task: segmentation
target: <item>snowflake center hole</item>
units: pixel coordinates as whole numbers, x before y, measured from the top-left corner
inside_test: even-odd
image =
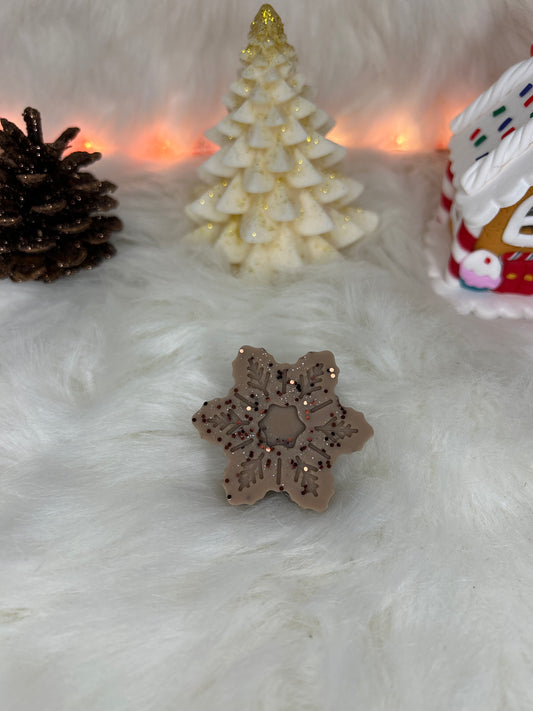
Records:
[[[294,447],[296,440],[301,433],[305,430],[305,426],[299,418],[296,406],[283,407],[276,405],[271,405],[268,410],[265,416],[259,423],[259,438],[270,447],[283,446],[289,448]]]

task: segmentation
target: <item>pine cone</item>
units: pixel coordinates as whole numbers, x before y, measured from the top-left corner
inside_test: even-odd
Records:
[[[79,171],[102,157],[100,153],[74,152],[62,159],[62,154],[80,129],[68,128],[52,143],[43,143],[40,112],[27,107],[23,114],[27,129],[27,137],[16,125],[5,119],[0,120],[3,129],[0,133],[0,278],[10,278],[14,281],[42,280],[49,283],[62,276],[68,276],[82,269],[91,269],[101,261],[114,255],[116,250],[108,241],[112,232],[122,229],[122,222],[115,216],[98,215],[117,206],[118,202],[107,194],[117,188],[110,181],[99,181],[91,173]]]

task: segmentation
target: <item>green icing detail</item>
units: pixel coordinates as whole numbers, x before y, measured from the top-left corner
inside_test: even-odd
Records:
[[[507,110],[505,106],[502,106],[494,111],[493,112],[493,117],[495,117]]]
[[[482,135],[477,141],[476,140],[474,144],[476,147],[478,146],[486,140],[486,135]]]

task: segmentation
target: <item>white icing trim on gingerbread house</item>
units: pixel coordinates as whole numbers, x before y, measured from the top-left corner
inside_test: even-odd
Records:
[[[497,81],[457,116],[452,121],[450,125],[453,134],[458,134],[492,108],[496,104],[501,102],[515,85],[528,80],[533,75],[533,56],[514,65],[505,71]]]
[[[486,184],[499,174],[509,163],[529,149],[533,143],[533,120],[519,128],[499,144],[497,148],[471,166],[464,173],[460,179],[460,184],[466,193],[470,195],[484,188]]]
[[[465,222],[471,231],[482,227],[490,222],[498,213],[501,208],[513,205],[522,197],[533,184],[533,144],[530,144],[527,150],[506,165],[506,171],[500,170],[476,192],[469,194],[460,189],[456,193],[454,201],[459,207]]]
[[[509,68],[493,86],[484,93],[451,122],[451,127],[454,132],[449,144],[451,167],[455,191],[454,202],[461,211],[462,217],[470,230],[479,228],[492,220],[502,208],[515,204],[533,184],[533,56]]]

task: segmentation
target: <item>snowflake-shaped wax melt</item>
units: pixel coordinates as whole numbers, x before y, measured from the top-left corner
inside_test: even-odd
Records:
[[[310,352],[293,364],[279,364],[265,349],[242,346],[233,364],[234,385],[226,397],[207,401],[191,419],[202,437],[223,447],[228,460],[223,483],[230,504],[253,504],[270,491],[285,491],[300,507],[324,511],[335,489],[331,469],[338,455],[360,450],[373,433],[363,414],[341,405],[335,391],[339,370],[330,351]]]

